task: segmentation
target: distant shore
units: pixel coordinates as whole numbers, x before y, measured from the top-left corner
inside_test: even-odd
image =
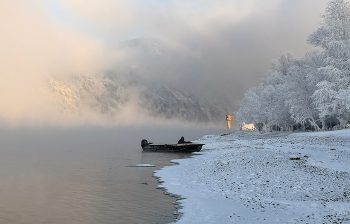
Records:
[[[226,135],[215,135],[205,136],[197,141],[206,144],[201,152],[188,159],[174,160],[180,165],[167,167],[153,173],[162,183],[158,186],[178,198],[176,206],[178,210],[176,223],[323,223],[341,223],[350,221],[350,130],[340,130],[342,131],[297,133],[287,132],[274,132],[263,134],[256,132],[238,132]]]

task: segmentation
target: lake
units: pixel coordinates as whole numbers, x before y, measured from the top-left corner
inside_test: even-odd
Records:
[[[55,127],[35,128],[0,128],[0,223],[24,223],[28,224],[49,223],[68,223],[73,224],[88,223],[168,223],[174,220],[174,198],[163,194],[162,190],[156,188],[158,181],[152,177],[153,171],[172,164],[169,160],[187,158],[191,154],[183,154],[142,152],[140,142],[143,138],[156,143],[176,143],[182,135],[187,140],[194,140],[206,134],[215,134],[227,132],[224,128],[220,129],[201,127],[178,127],[167,126],[133,125],[114,127],[93,127],[89,126],[64,128]],[[157,167],[131,167],[137,164],[152,164]]]

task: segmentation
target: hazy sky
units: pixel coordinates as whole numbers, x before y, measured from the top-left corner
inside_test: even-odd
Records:
[[[43,105],[37,100],[40,96],[40,81],[45,75],[52,73],[62,76],[103,71],[114,68],[117,63],[123,60],[123,52],[118,51],[114,46],[121,41],[133,38],[151,37],[159,39],[180,53],[174,55],[182,58],[168,57],[169,73],[156,74],[163,79],[176,80],[207,94],[222,94],[230,98],[236,106],[248,88],[258,85],[261,78],[265,77],[272,59],[282,52],[291,51],[297,55],[302,55],[305,51],[314,49],[306,43],[307,36],[315,30],[320,20],[319,15],[324,12],[327,0],[192,0],[68,0],[0,0],[0,118],[25,120],[39,114],[41,119],[52,116],[48,105]],[[173,71],[179,64],[185,68],[179,73]],[[176,61],[181,59],[185,61],[180,64]]]

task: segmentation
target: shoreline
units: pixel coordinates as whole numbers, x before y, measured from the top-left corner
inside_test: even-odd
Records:
[[[185,199],[186,198],[182,198],[181,195],[173,194],[167,191],[167,188],[163,187],[159,187],[161,186],[159,185],[155,188],[161,190],[162,190],[163,194],[164,194],[170,197],[174,197],[176,200],[177,201],[173,202],[175,212],[174,210],[173,215],[175,216],[172,222],[170,223],[178,222],[176,221],[180,220],[183,214],[184,213],[178,211],[184,207],[181,204],[180,200]],[[159,184],[163,184],[165,182],[161,180],[161,178],[157,176],[153,173],[152,177],[153,177],[157,180]],[[178,165],[177,163],[176,165]]]
[[[308,132],[304,133],[276,132],[262,134],[255,132],[238,132],[226,135],[215,135],[205,136],[198,141],[206,144],[198,155],[187,159],[171,160],[179,165],[162,168],[154,172],[153,176],[160,182],[159,188],[166,194],[177,198],[175,206],[176,223],[220,223],[227,223],[231,222],[242,223],[292,223],[331,222],[340,223],[350,221],[350,171],[348,159],[350,158],[350,130],[327,132]]]

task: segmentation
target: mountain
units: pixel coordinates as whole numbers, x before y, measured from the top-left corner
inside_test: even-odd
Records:
[[[229,107],[222,102],[211,103],[192,95],[187,94],[183,91],[163,84],[155,83],[134,83],[127,87],[108,76],[95,75],[97,76],[80,76],[72,77],[67,80],[59,80],[48,76],[45,88],[45,92],[50,100],[56,104],[59,111],[68,114],[78,114],[82,115],[88,110],[94,113],[103,116],[118,116],[118,112],[132,99],[137,99],[138,105],[138,110],[147,115],[154,117],[160,117],[170,119],[179,119],[196,122],[209,122],[223,119],[225,115],[229,113]]]
[[[223,120],[226,114],[230,114],[232,111],[231,105],[225,99],[217,98],[209,100],[198,93],[190,91],[179,82],[176,74],[169,64],[175,65],[169,62],[169,55],[176,54],[160,40],[148,38],[149,39],[136,39],[127,41],[120,43],[119,48],[123,53],[123,60],[113,70],[97,75],[80,75],[63,78],[49,76],[45,83],[44,92],[48,99],[57,106],[58,110],[63,113],[84,115],[87,111],[103,116],[109,116],[113,117],[118,115],[128,103],[133,102],[136,106],[134,110],[152,117],[159,117],[169,119],[178,119],[186,121],[201,122],[209,122]]]

